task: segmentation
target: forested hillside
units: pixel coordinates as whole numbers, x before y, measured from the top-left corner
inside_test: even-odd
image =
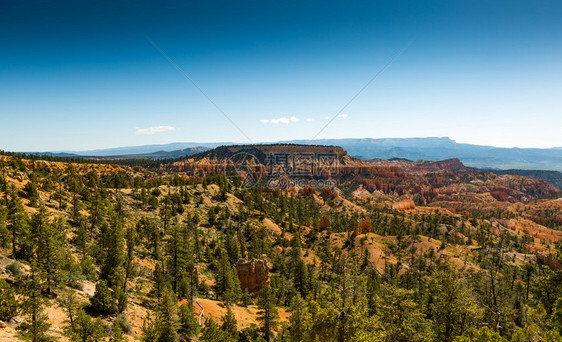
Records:
[[[437,164],[384,161],[364,165],[349,159],[333,190],[298,186],[282,189],[263,186],[243,187],[242,179],[218,172],[223,154],[213,153],[213,159],[170,164],[125,166],[105,163],[29,160],[17,155],[0,156],[0,340],[67,341],[474,341],[562,341],[562,204],[559,191],[547,183],[520,176],[500,175],[467,169],[454,162]]]

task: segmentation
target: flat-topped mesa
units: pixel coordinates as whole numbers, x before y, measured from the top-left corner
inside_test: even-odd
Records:
[[[408,171],[415,172],[427,172],[450,171],[467,171],[468,169],[458,158],[453,158],[439,161],[431,161],[417,162],[413,165],[408,168]]]
[[[226,165],[242,163],[253,166],[255,170],[265,173],[270,165],[275,164],[279,165],[285,163],[311,163],[316,166],[329,160],[331,164],[341,166],[346,165],[364,164],[362,161],[348,156],[346,151],[342,147],[336,146],[310,145],[280,144],[257,144],[255,145],[243,145],[221,146],[173,163],[171,167],[181,170],[194,170],[203,171],[204,174],[210,172],[224,172]]]
[[[282,144],[258,144],[256,145],[241,145],[221,146],[209,151],[204,152],[197,155],[193,156],[192,160],[197,160],[206,159],[210,161],[223,161],[239,153],[247,153],[255,157],[259,162],[263,164],[267,163],[267,158],[272,155],[290,154],[294,155],[301,154],[331,154],[341,158],[347,156],[347,152],[342,147],[336,146],[310,145]]]

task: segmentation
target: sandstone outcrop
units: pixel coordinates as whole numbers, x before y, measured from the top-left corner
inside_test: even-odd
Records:
[[[236,265],[237,273],[240,284],[242,290],[247,289],[251,293],[255,293],[259,292],[262,287],[269,282],[269,267],[265,259],[253,259],[248,261],[244,260],[240,260]]]
[[[369,219],[360,219],[355,223],[354,228],[352,235],[353,237],[371,232],[371,220]]]
[[[558,270],[562,270],[562,266],[560,262],[554,259],[552,254],[544,255],[546,254],[536,253],[537,260],[540,265],[543,265],[547,266],[551,269],[556,271]]]
[[[397,210],[408,210],[415,209],[415,203],[411,200],[401,200],[401,201],[394,203],[393,203],[392,207]]]

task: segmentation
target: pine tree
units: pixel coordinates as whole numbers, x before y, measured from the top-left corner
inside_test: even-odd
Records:
[[[112,292],[107,285],[106,281],[100,280],[96,285],[94,296],[90,298],[90,304],[92,309],[102,314],[111,314],[117,312],[117,304]]]
[[[10,191],[10,197],[9,201],[7,205],[8,209],[8,228],[11,232],[12,236],[12,257],[17,259],[18,255],[18,249],[20,241],[20,236],[25,236],[27,228],[27,215],[24,210],[23,205],[20,199],[17,194],[17,190],[13,186]]]
[[[19,305],[16,299],[16,294],[14,288],[3,279],[0,279],[0,321],[8,322],[12,317],[16,316],[19,310]]]
[[[157,326],[151,321],[151,317],[149,312],[143,323],[141,341],[146,342],[155,342],[157,338]]]
[[[297,295],[293,300],[291,307],[291,316],[289,320],[289,341],[343,341],[347,342],[380,341],[386,341],[382,336],[381,327],[376,316],[370,316],[365,298],[361,298],[354,301],[342,298],[343,291],[328,287],[319,294],[317,302],[309,297],[306,301]],[[395,341],[392,338],[387,341]]]
[[[226,341],[231,341],[235,342],[238,341],[238,337],[237,322],[235,317],[230,307],[231,306],[227,306],[227,311],[223,317],[222,316],[222,321],[221,330],[224,331],[227,337]]]
[[[126,239],[127,251],[125,265],[125,274],[123,282],[123,290],[125,293],[126,289],[127,283],[133,275],[133,266],[134,254],[137,243],[137,234],[135,226],[129,226],[126,231]]]
[[[303,260],[299,258],[296,262],[295,266],[293,270],[293,280],[295,288],[298,291],[304,296],[308,295],[309,287],[308,281],[309,275],[308,268],[306,264]]]
[[[158,298],[160,297],[165,287],[168,286],[168,282],[160,264],[161,263],[156,263],[154,272],[153,273],[153,288],[152,293]]]
[[[189,337],[187,338],[193,337],[197,335],[199,331],[199,325],[192,306],[190,302],[189,304],[183,304],[179,307],[180,315],[179,313],[180,318],[179,323],[180,328],[179,328],[178,332],[182,338]]]
[[[307,337],[310,333],[309,331],[310,327],[307,323],[311,320],[310,314],[308,310],[307,303],[298,293],[291,301],[290,311],[291,315],[289,318],[290,327],[289,332],[290,341],[306,341],[305,337]]]
[[[259,319],[262,323],[262,327],[264,332],[264,336],[266,341],[270,341],[272,336],[272,330],[277,326],[278,313],[277,309],[274,304],[276,300],[274,296],[273,292],[267,283],[259,292],[258,301],[257,303],[260,310],[259,313]]]
[[[108,228],[101,237],[103,249],[103,259],[100,272],[100,278],[108,281],[109,287],[119,287],[122,283],[124,279],[123,268],[123,264],[125,259],[124,252],[124,246],[123,225],[120,219],[113,217]]]
[[[76,231],[76,237],[75,242],[78,249],[81,255],[82,259],[82,261],[85,260],[89,239],[87,232],[85,223],[81,222],[78,226],[77,230]]]
[[[380,317],[384,330],[384,340],[401,342],[420,341],[427,341],[431,339],[432,333],[421,309],[417,303],[412,300],[413,292],[396,288],[391,285],[384,285],[381,287],[382,297],[382,302],[380,308]]]
[[[64,328],[64,333],[72,342],[93,342],[102,341],[106,336],[104,329],[102,320],[100,318],[94,319],[82,310],[81,309],[76,312],[72,322]]]
[[[559,285],[562,284],[562,270],[553,271],[546,267],[545,266],[542,271],[542,276],[536,277],[532,283],[531,290],[537,300],[540,301],[546,310],[547,314],[551,314],[557,298],[562,297],[562,287]]]
[[[66,311],[70,325],[74,324],[75,319],[78,311],[80,307],[80,305],[77,299],[76,294],[72,289],[64,291],[59,304]]]
[[[62,220],[58,219],[56,222],[44,224],[42,228],[38,233],[37,240],[37,250],[36,250],[38,265],[45,276],[46,293],[49,294],[62,283],[62,277],[61,270],[63,263],[63,258],[65,242],[65,230]]]
[[[475,326],[482,314],[481,310],[477,306],[468,288],[461,279],[458,271],[451,266],[445,265],[442,269],[435,273],[431,279],[429,287],[432,298],[432,302],[430,306],[430,311],[434,320],[438,339],[444,341],[451,341],[453,337],[461,335],[472,327]]]
[[[553,328],[557,330],[560,335],[562,335],[562,297],[559,297],[555,303],[552,315],[551,316],[550,321]]]
[[[29,205],[34,207],[37,206],[39,199],[40,199],[36,184],[35,185],[35,180],[32,179],[32,180],[27,183],[26,184],[23,189],[26,198],[30,200]]]
[[[236,270],[230,263],[230,261],[225,251],[221,249],[219,252],[220,254],[220,258],[218,262],[217,270],[215,276],[216,281],[215,288],[218,295],[227,303],[236,303],[240,299],[241,293],[241,289]]]
[[[228,339],[228,335],[224,331],[220,329],[219,325],[211,318],[210,318],[205,321],[205,325],[202,333],[201,340],[207,342],[223,342]]]
[[[237,238],[233,235],[230,235],[226,237],[226,245],[227,253],[229,257],[230,263],[233,264],[237,263],[240,258],[240,250]]]
[[[8,247],[11,240],[10,232],[8,228],[7,223],[8,212],[6,208],[4,206],[0,205],[0,248],[6,248]],[[0,202],[1,204],[1,199]]]
[[[466,336],[460,336],[455,338],[454,342],[508,342],[508,340],[502,337],[499,333],[492,330],[485,326],[478,329],[474,329]]]
[[[23,313],[28,319],[17,327],[17,330],[21,332],[26,337],[30,339],[34,342],[48,338],[47,332],[50,327],[47,316],[43,313],[43,309],[48,303],[45,299],[41,297],[42,282],[36,262],[32,260],[31,265],[31,269],[28,275],[24,276],[20,289],[22,298],[21,305],[21,309]]]
[[[170,235],[166,242],[167,264],[167,274],[171,277],[173,290],[177,293],[178,287],[178,283],[184,275],[186,269],[190,258],[189,255],[189,247],[188,234],[184,233],[188,230],[183,227],[176,224],[172,224],[169,229]]]
[[[173,293],[168,287],[165,287],[162,292],[161,296],[158,301],[156,321],[155,320],[157,337],[156,342],[173,342],[178,340],[178,335],[177,331],[178,329],[177,302]]]
[[[110,342],[123,342],[127,341],[127,340],[124,335],[123,331],[118,321],[116,320],[115,320],[112,325],[111,330],[111,335],[109,339]]]

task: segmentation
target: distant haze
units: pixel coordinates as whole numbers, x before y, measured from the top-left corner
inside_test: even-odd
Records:
[[[280,141],[280,143],[330,145],[343,147],[350,156],[363,159],[379,159],[402,158],[413,160],[441,160],[453,158],[459,158],[465,165],[479,168],[548,170],[562,171],[562,148],[539,149],[527,148],[505,148],[457,143],[447,137],[430,137],[426,138],[342,139],[298,140]],[[229,145],[233,143],[202,143],[188,142],[166,144],[122,147],[100,150],[78,151],[64,151],[64,153],[85,156],[103,156],[144,155],[141,157],[156,158],[175,158],[184,156],[195,152],[189,149],[200,147],[208,149],[223,145]]]

